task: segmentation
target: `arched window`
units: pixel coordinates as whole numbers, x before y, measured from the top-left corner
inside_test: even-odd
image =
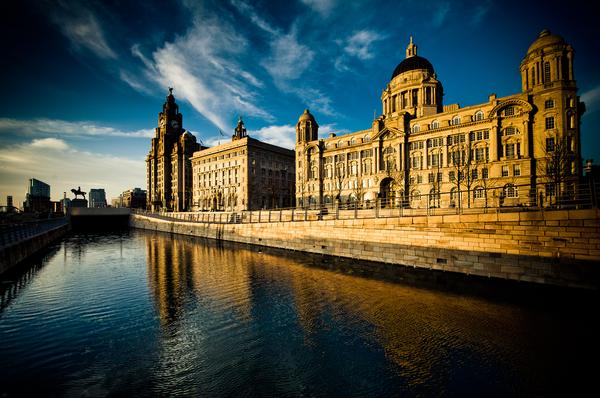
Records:
[[[412,132],[415,133],[419,132],[420,130],[420,126],[418,125],[414,125],[412,128]]]
[[[474,120],[476,121],[480,121],[484,119],[484,115],[483,111],[477,111],[474,116]]]
[[[352,145],[356,144],[356,139],[353,137],[350,142],[350,145]]]
[[[513,184],[508,184],[504,186],[504,196],[507,198],[516,198],[519,196],[518,193],[518,187]]]
[[[439,128],[439,121],[437,120],[433,120],[435,121],[432,121],[431,125],[431,129],[435,129]]]
[[[461,123],[461,119],[460,116],[454,116],[451,121],[452,126],[453,125],[457,125]]]
[[[439,207],[439,204],[441,196],[439,191],[434,188],[430,190],[429,197],[429,207]]]
[[[364,142],[368,142],[370,141],[370,137],[371,136],[368,135],[364,136],[363,141]]]

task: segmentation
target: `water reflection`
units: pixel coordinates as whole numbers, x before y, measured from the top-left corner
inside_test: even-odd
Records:
[[[596,359],[598,327],[593,322],[595,307],[592,300],[560,300],[547,293],[533,302],[523,296],[511,301],[489,295],[464,294],[460,283],[454,289],[444,289],[446,274],[435,278],[433,283],[394,283],[389,280],[419,280],[422,275],[412,271],[393,272],[384,267],[278,250],[210,241],[188,237],[134,230],[99,234],[75,234],[37,265],[3,284],[0,311],[0,396],[79,396],[83,395],[188,396],[440,396],[575,395],[593,386],[594,368],[585,364]],[[390,278],[365,278],[357,274],[384,274]]]
[[[547,333],[545,329],[557,320],[532,317],[528,310],[519,306],[446,292],[364,278],[313,267],[320,257],[225,243],[220,246],[213,242],[187,237],[154,234],[146,237],[149,275],[163,326],[170,326],[186,313],[184,309],[193,301],[199,301],[216,313],[228,312],[235,329],[241,329],[254,339],[253,343],[278,345],[277,341],[264,341],[266,337],[277,340],[283,335],[297,343],[310,369],[314,351],[322,351],[332,337],[339,345],[352,347],[348,352],[329,352],[339,358],[329,362],[323,358],[320,368],[331,371],[338,366],[348,372],[343,380],[365,380],[367,394],[376,375],[362,366],[338,362],[362,360],[387,362],[384,372],[377,364],[384,382],[378,386],[393,389],[399,388],[416,393],[486,391],[510,394],[540,385],[555,383],[546,376],[563,372],[539,359],[555,355],[569,357],[569,351],[560,349],[560,334]],[[256,335],[248,325],[268,325],[268,334]],[[247,352],[268,361],[261,352]],[[283,360],[291,360],[280,353],[270,353]],[[547,343],[554,345],[549,356]],[[219,345],[227,340],[213,339]],[[310,380],[318,376],[303,374]]]

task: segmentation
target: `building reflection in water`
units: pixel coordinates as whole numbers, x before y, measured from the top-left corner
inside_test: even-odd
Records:
[[[211,328],[237,328],[238,333],[246,333],[248,345],[259,338],[251,325],[270,323],[273,329],[278,323],[293,323],[301,331],[304,347],[318,346],[321,334],[333,331],[338,338],[350,338],[359,330],[364,343],[380,348],[409,386],[435,385],[431,378],[440,376],[440,367],[455,366],[454,361],[462,361],[466,355],[478,357],[482,361],[488,359],[502,367],[510,368],[515,356],[536,346],[536,335],[529,332],[530,322],[517,307],[433,289],[427,289],[353,276],[350,269],[335,272],[310,266],[322,257],[226,243],[218,245],[214,242],[195,238],[156,233],[146,235],[149,280],[163,328],[176,334],[184,313],[202,310],[202,321],[185,327],[197,328],[201,335],[211,335]],[[527,366],[527,358],[520,358],[518,366]]]

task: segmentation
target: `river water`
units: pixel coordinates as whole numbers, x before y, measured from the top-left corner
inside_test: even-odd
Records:
[[[136,230],[72,235],[50,248],[46,255],[2,278],[0,289],[0,396],[208,396],[213,397],[432,396],[526,396],[579,395],[597,384],[597,308],[588,295],[560,289],[532,289],[531,295],[519,284],[496,285],[485,280],[467,279],[484,293],[446,283],[452,276],[444,273],[423,284],[412,270],[399,277],[372,277],[376,275],[392,275],[388,268],[292,252],[226,243],[221,245],[202,239]]]

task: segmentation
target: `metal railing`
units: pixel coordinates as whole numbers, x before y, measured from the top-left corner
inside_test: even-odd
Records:
[[[24,222],[16,224],[0,225],[0,249],[13,245],[38,235],[55,229],[68,224],[68,219],[65,217],[56,218]]]
[[[177,220],[190,222],[231,224],[281,222],[400,217],[447,215],[456,214],[476,214],[498,212],[548,211],[562,209],[581,209],[598,208],[600,184],[579,184],[566,188],[559,189],[555,185],[541,184],[534,188],[530,185],[520,185],[508,184],[502,187],[459,187],[449,192],[438,192],[434,189],[427,193],[422,193],[415,190],[406,196],[378,198],[374,200],[359,201],[350,199],[322,204],[313,203],[304,207],[234,211],[188,212],[165,212],[155,213],[144,210],[132,209],[133,213],[145,215],[166,220]]]

